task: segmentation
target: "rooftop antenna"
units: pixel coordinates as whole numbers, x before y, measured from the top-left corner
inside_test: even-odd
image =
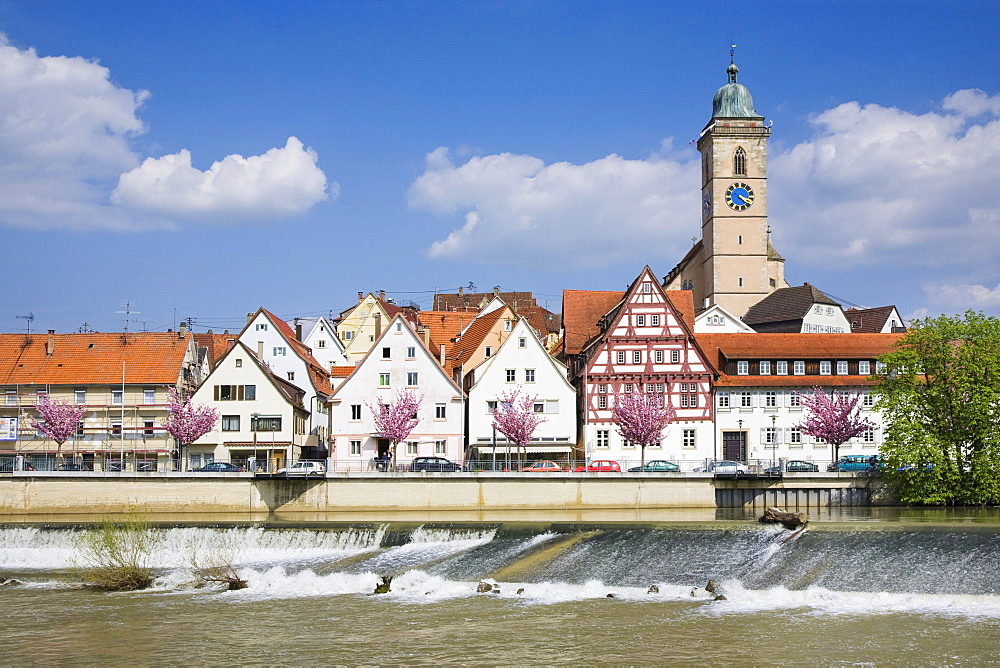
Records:
[[[124,325],[124,334],[128,335],[129,329],[129,316],[133,314],[139,315],[142,312],[133,311],[134,304],[127,300],[121,303],[124,310],[116,311],[117,314],[125,314]]]
[[[19,319],[23,319],[27,321],[27,336],[30,337],[31,328],[31,324],[34,319],[33,311],[28,313],[30,314],[24,315],[17,315],[16,318]]]
[[[89,323],[85,322],[78,328],[77,332],[86,334],[89,333],[94,333],[94,330],[90,328]]]
[[[470,281],[467,289],[471,292],[474,293],[476,292],[477,288],[474,282]]]

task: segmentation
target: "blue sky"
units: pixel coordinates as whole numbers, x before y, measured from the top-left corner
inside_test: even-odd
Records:
[[[779,2],[761,3],[581,2],[69,2],[0,0],[0,227],[5,285],[0,331],[24,331],[26,314],[34,313],[33,330],[74,331],[85,323],[100,331],[121,331],[123,302],[133,303],[132,329],[164,330],[182,318],[194,318],[196,331],[237,329],[259,305],[286,317],[341,311],[363,292],[380,290],[427,308],[434,290],[453,291],[460,286],[532,291],[553,310],[559,310],[562,289],[623,289],[647,263],[662,277],[700,235],[697,152],[689,143],[710,119],[712,94],[725,82],[729,42],[736,41],[740,79],[753,93],[756,110],[774,123],[769,150],[769,214],[776,248],[786,257],[786,277],[794,286],[808,281],[849,305],[897,305],[905,317],[978,310],[1000,316],[1000,77],[996,53],[998,13],[994,2]]]

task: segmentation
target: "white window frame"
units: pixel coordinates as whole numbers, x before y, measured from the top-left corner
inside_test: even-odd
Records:
[[[793,375],[805,375],[805,360],[797,360],[793,362]]]
[[[788,375],[788,361],[781,360],[776,362],[776,375]]]
[[[759,375],[771,375],[771,365],[770,361],[759,361]]]
[[[745,360],[737,360],[737,375],[749,375],[749,361]]]
[[[831,375],[832,369],[832,362],[828,360],[821,360],[819,363],[819,375]]]

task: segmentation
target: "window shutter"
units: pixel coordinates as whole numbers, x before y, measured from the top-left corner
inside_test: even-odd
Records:
[[[760,437],[759,442],[762,447],[766,444],[767,432],[765,427],[760,427]]]
[[[215,384],[214,389],[214,399],[215,401],[219,401],[220,393],[220,386]]]
[[[237,386],[237,397],[240,401],[244,400],[244,385],[241,385]]]

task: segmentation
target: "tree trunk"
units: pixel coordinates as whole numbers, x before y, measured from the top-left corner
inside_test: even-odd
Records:
[[[646,444],[642,443],[644,444],[641,444],[641,467],[644,468],[645,464],[645,452]]]

